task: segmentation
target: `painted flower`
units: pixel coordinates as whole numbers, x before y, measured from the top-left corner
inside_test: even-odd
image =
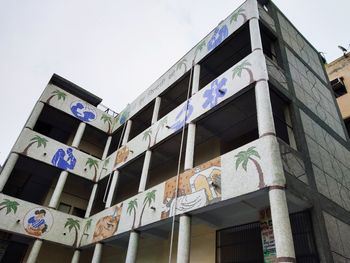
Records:
[[[228,35],[228,27],[225,25],[224,24],[221,28],[217,27],[216,29],[215,27],[214,33],[210,40],[208,41],[207,46],[207,50],[210,51],[217,47],[219,45],[225,40]]]
[[[224,87],[226,84],[227,80],[226,78],[222,78],[220,81],[217,79],[216,79],[211,83],[211,87],[206,90],[203,95],[204,98],[206,99],[202,106],[204,110],[205,109],[208,108],[210,109],[217,105],[218,103],[218,99],[225,96],[227,91],[228,90]]]
[[[186,103],[185,103],[181,110],[177,115],[176,117],[176,121],[170,128],[176,131],[180,129],[184,126],[186,122],[192,114],[193,112],[193,107],[191,104],[190,100]]]

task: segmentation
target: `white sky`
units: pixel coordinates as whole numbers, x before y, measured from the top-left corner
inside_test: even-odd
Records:
[[[141,0],[137,1],[99,0],[62,0],[58,1],[40,0],[0,0],[0,115],[1,119],[0,140],[0,165],[4,162],[34,105],[54,72],[102,98],[104,104],[117,111],[121,110],[159,77],[221,21],[243,2],[243,0],[221,0],[217,1],[201,0]],[[274,0],[275,4],[279,7],[299,30],[318,50],[326,53],[326,57],[329,62],[342,55],[337,46],[341,45],[347,48],[350,43],[348,13],[350,6],[350,0],[337,0],[332,2],[324,0]]]

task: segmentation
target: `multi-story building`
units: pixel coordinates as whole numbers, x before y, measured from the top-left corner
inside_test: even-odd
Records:
[[[0,201],[1,257],[3,262],[222,262],[350,262],[350,145],[343,122],[318,52],[271,2],[248,0],[221,23],[116,117],[99,109],[101,99],[55,74],[39,99],[4,165],[0,178]]]
[[[341,112],[342,117],[345,123],[349,135],[350,133],[350,97],[349,93],[350,81],[350,53],[347,53],[330,63],[326,65],[326,70],[328,74],[334,93]]]

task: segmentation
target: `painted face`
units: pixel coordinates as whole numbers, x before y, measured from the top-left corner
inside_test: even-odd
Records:
[[[45,217],[45,214],[44,213],[40,213],[36,215],[35,214],[35,218],[38,219],[36,220],[41,219]]]

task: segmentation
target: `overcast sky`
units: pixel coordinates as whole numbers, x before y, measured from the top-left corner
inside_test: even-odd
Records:
[[[117,111],[121,110],[169,68],[221,21],[243,2],[243,0],[162,0],[125,1],[111,0],[62,0],[58,1],[40,0],[0,0],[0,85],[1,93],[0,110],[1,114],[0,145],[0,165],[4,162],[29,114],[52,74],[56,73],[102,98],[104,104]],[[275,3],[310,42],[320,51],[324,52],[329,62],[343,54],[336,46],[341,45],[347,48],[350,43],[348,13],[350,6],[350,0],[327,1],[323,0],[276,0]]]

